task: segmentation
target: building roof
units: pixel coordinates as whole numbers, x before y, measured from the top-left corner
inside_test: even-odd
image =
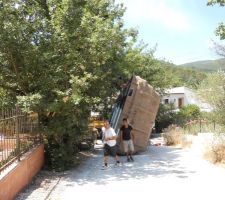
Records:
[[[166,92],[166,93],[171,94],[183,94],[187,91],[189,91],[191,90],[185,87],[176,87],[174,88],[168,89]]]
[[[201,110],[202,111],[211,112],[213,109],[209,104],[204,102],[200,99],[198,97],[192,90],[188,88],[183,86],[184,87],[177,87],[166,90],[166,96],[164,97],[169,98],[169,96],[173,95],[173,99],[174,98],[174,94],[183,94],[186,99],[186,104],[194,104],[198,106]]]

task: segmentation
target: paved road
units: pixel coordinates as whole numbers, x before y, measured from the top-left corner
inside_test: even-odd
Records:
[[[196,151],[179,149],[170,147],[160,146],[151,146],[146,153],[135,156],[135,163],[125,163],[120,167],[113,167],[113,159],[110,168],[105,171],[101,170],[102,160],[102,152],[100,150],[77,169],[69,171],[60,179],[55,179],[54,186],[46,194],[42,193],[39,187],[22,195],[24,200],[74,200],[79,198],[86,199],[102,199],[106,200],[125,199],[173,199],[173,200],[180,199],[184,200],[189,199],[208,199],[225,200],[224,188],[225,182],[225,169],[220,167],[215,166],[201,159]],[[121,161],[125,161],[124,156]]]

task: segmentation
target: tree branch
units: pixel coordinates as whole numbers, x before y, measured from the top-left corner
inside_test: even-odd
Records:
[[[36,0],[43,9],[44,9],[46,18],[49,20],[51,20],[51,18],[48,6],[47,1],[48,0]]]
[[[208,6],[212,6],[216,4],[219,4],[221,6],[225,6],[225,0],[208,0],[207,5]]]
[[[0,83],[0,87],[4,89],[12,92],[16,94],[17,95],[25,95],[25,93],[17,88],[9,86],[4,83]]]

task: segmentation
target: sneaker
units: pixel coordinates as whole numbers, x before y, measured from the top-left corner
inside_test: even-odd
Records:
[[[102,170],[106,170],[110,167],[107,165],[103,165],[102,168]]]
[[[121,166],[121,162],[119,162],[121,161],[117,162],[116,161],[115,166]]]
[[[134,161],[134,160],[132,156],[130,156],[130,159],[133,163]]]

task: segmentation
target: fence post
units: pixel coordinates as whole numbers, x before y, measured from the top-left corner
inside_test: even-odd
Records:
[[[38,112],[37,121],[37,129],[39,138],[39,142],[40,144],[44,142],[43,141],[42,135],[40,129],[40,115]]]
[[[16,141],[16,145],[17,149],[16,147],[17,153],[16,151],[17,156],[17,160],[20,161],[20,153],[21,155],[20,143],[19,128],[19,118],[18,113],[17,111],[15,118],[15,127]]]
[[[201,118],[200,121],[200,134],[202,131],[202,127]]]

